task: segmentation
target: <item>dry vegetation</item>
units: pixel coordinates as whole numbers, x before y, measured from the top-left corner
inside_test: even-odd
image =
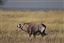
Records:
[[[64,11],[50,11],[46,12],[42,11],[6,11],[0,10],[0,43],[64,43]],[[17,24],[22,22],[29,22],[40,23],[40,22],[44,23],[47,27],[46,31],[48,35],[44,36],[45,37],[38,36],[34,39],[33,37],[32,40],[29,40],[28,38],[28,34],[25,32],[24,32],[17,28]]]

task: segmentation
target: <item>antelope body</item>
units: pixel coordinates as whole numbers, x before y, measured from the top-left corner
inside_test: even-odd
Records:
[[[18,24],[17,27],[26,32],[30,35],[29,36],[30,38],[32,34],[35,38],[36,36],[37,35],[41,34],[41,36],[42,36],[46,35],[45,31],[46,29],[46,25],[42,24],[38,24],[30,23],[20,23],[22,24]]]

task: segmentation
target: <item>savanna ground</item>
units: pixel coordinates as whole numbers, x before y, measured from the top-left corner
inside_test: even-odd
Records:
[[[64,11],[51,11],[51,10],[46,12],[44,11],[6,11],[0,10],[0,43],[64,43]],[[21,30],[17,28],[17,24],[22,22],[28,22],[41,23],[41,22],[44,23],[47,27],[46,31],[47,35],[43,37],[39,36],[38,36],[34,39],[33,37],[32,40],[29,40],[28,34],[25,32],[24,32]]]

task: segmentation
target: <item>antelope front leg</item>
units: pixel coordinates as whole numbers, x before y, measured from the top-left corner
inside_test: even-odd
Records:
[[[33,34],[29,33],[29,38],[31,41],[31,35]]]
[[[30,32],[29,36],[30,38],[32,34]]]
[[[36,33],[33,33],[34,38],[36,38]]]

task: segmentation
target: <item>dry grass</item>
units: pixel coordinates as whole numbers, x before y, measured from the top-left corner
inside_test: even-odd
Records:
[[[6,11],[0,10],[0,43],[64,43],[64,11],[50,11],[46,12],[42,11]],[[41,36],[37,36],[37,38],[36,39],[32,38],[32,40],[29,40],[28,38],[28,34],[22,31],[16,27],[18,23],[22,23],[20,22],[29,22],[40,23],[40,22],[44,23],[47,27],[46,31],[48,35],[47,35],[42,38]]]

